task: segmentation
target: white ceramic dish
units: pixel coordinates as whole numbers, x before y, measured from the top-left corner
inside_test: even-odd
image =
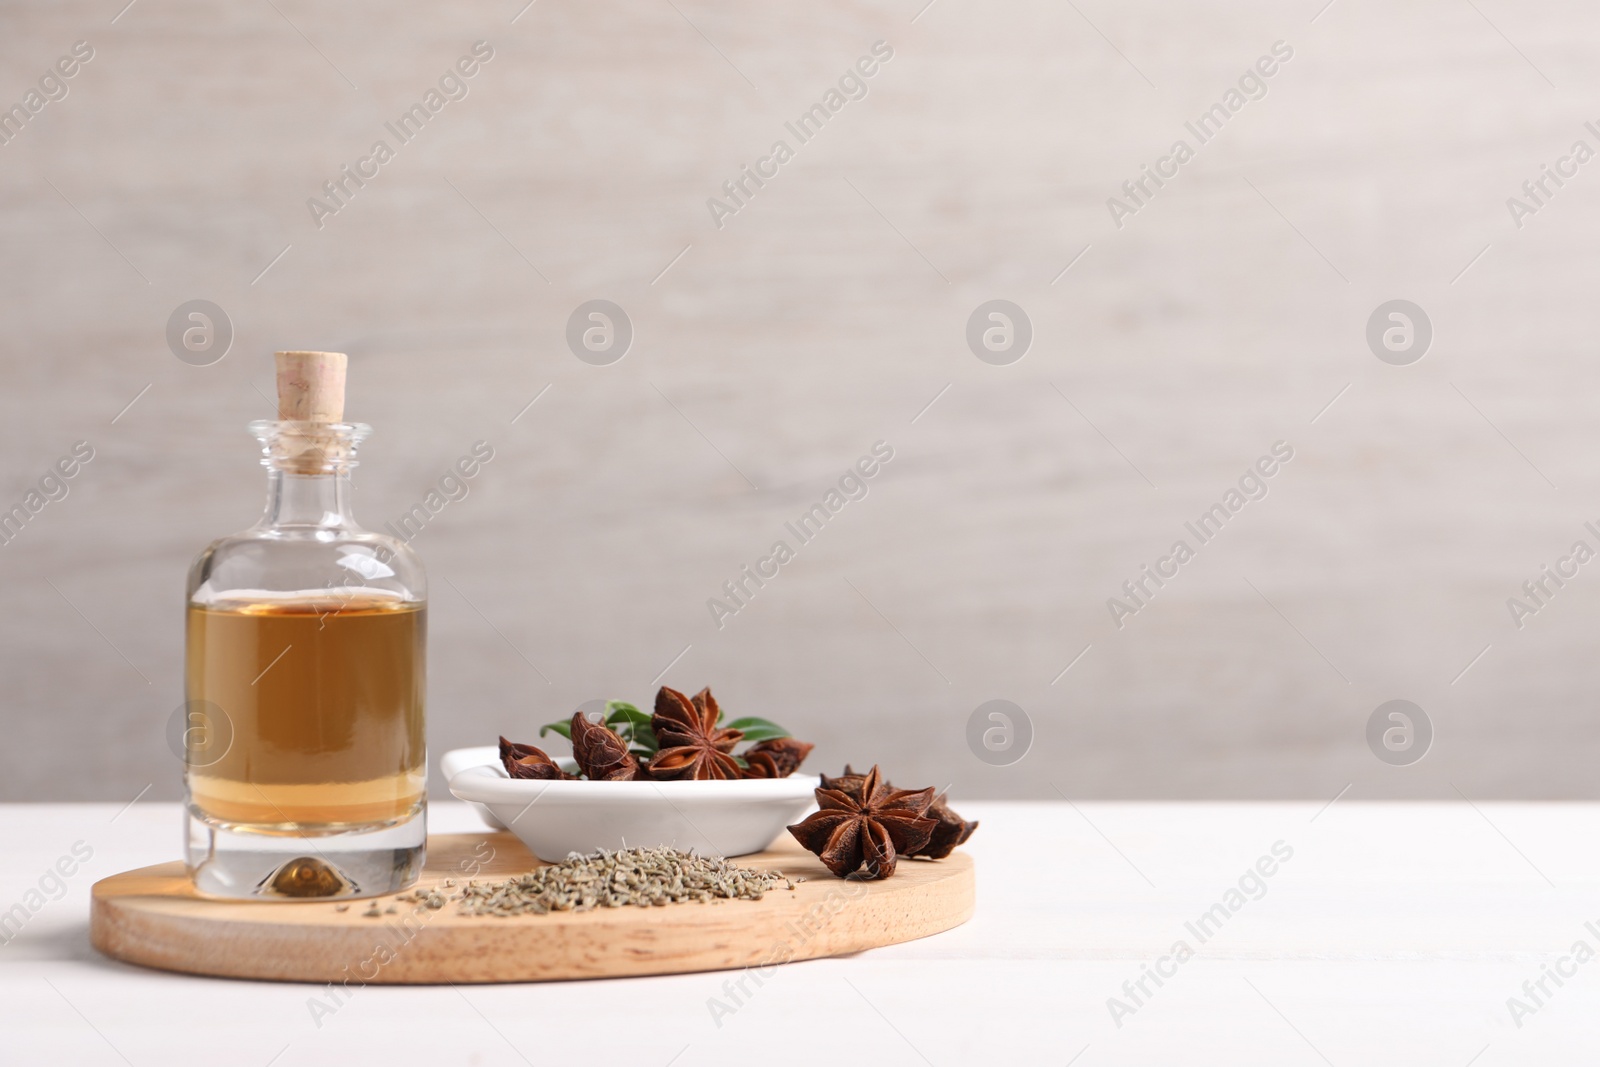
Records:
[[[541,860],[558,862],[573,852],[586,853],[602,848],[669,846],[706,855],[737,856],[762,851],[813,808],[817,776],[796,774],[784,779],[642,782],[544,781],[511,779],[501,766],[495,745],[447,751],[439,763],[452,795],[474,805],[490,826],[511,831]]]

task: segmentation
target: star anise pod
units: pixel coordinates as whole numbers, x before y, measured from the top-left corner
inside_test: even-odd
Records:
[[[980,824],[976,821],[969,822],[963,819],[948,806],[946,794],[939,794],[930,806],[926,814],[938,822],[927,845],[906,855],[940,859],[947,857],[954,849],[968,840]]]
[[[498,739],[501,762],[512,779],[557,780],[570,780],[576,777],[561,770],[551,757],[537,746],[510,742],[502,736]]]
[[[859,802],[862,798],[862,791],[866,776],[853,771],[850,765],[846,764],[843,775],[832,778],[824,774],[819,776],[821,781],[821,788],[835,790],[845,793]],[[894,787],[885,782],[892,789]]]
[[[584,775],[592,781],[630,781],[644,777],[637,759],[629,753],[627,743],[614,731],[603,724],[592,722],[580,711],[574,714],[570,726],[573,755]]]
[[[657,695],[651,725],[660,749],[650,760],[648,770],[651,776],[660,779],[735,779],[741,776],[741,768],[731,754],[732,750],[743,737],[743,731],[717,728],[720,710],[708,687],[691,699],[675,690],[662,686]]]
[[[894,872],[899,855],[908,855],[926,846],[939,822],[924,816],[933,799],[933,788],[916,791],[890,789],[876,766],[860,780],[859,789],[818,788],[815,793],[820,810],[788,829],[800,844],[817,855],[837,877],[847,877],[859,871],[872,880],[890,877]]]
[[[949,807],[946,794],[941,793],[935,797],[925,814],[938,823],[926,845],[904,855],[940,859],[946,858],[954,849],[968,840],[979,825],[976,821],[967,822]],[[853,797],[859,802],[866,777],[856,772],[847,764],[843,775],[836,778],[821,776],[823,788],[835,789]],[[894,790],[894,785],[886,782],[889,789]]]
[[[767,740],[757,743],[742,754],[748,765],[743,771],[742,778],[784,778],[795,772],[813,748],[814,744],[787,737]]]

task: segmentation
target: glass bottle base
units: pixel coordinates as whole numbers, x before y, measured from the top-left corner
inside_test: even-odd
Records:
[[[404,890],[415,883],[424,863],[426,844],[426,806],[424,802],[403,819],[377,828],[300,836],[254,832],[211,821],[186,805],[186,866],[199,893],[216,897],[273,901],[351,899],[379,896]]]

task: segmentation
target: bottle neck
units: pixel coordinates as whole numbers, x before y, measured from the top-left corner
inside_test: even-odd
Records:
[[[267,502],[260,526],[267,527],[338,530],[356,528],[357,524],[351,512],[351,482],[348,468],[325,473],[303,474],[269,468]]]
[[[268,469],[268,490],[266,508],[257,529],[284,529],[306,531],[360,530],[351,513],[351,469],[355,466],[355,448],[370,432],[370,427],[357,423],[323,423],[265,420],[251,423],[250,430],[262,444],[263,464]]]

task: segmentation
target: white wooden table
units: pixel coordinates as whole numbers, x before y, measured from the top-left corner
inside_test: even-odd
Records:
[[[175,804],[0,806],[0,913],[18,903],[75,844],[93,855],[39,911],[0,950],[0,1064],[220,1065],[623,1063],[642,1065],[864,1062],[888,1065],[981,1063],[1367,1065],[1477,1066],[1593,1063],[1600,1054],[1600,961],[1566,961],[1578,940],[1600,950],[1600,806],[1571,804],[1362,804],[1345,799],[1332,804],[961,803],[983,826],[970,846],[979,866],[978,914],[948,934],[847,958],[790,965],[717,1022],[708,1001],[730,1003],[726,973],[543,985],[359,989],[336,1014],[313,1021],[310,986],[201,979],[142,970],[100,958],[86,943],[88,887],[110,873],[177,857],[179,817]],[[478,828],[461,805],[437,804],[431,823],[440,832]],[[1181,940],[1195,955],[1158,963],[1170,977],[1138,980]],[[1245,877],[1246,894],[1227,894],[1277,846],[1270,876]],[[1514,1021],[1507,1000],[1515,995],[1535,1010]],[[1522,988],[1543,978],[1538,1004]],[[1133,1009],[1114,1020],[1109,997]],[[1560,963],[1562,986],[1544,976]]]

